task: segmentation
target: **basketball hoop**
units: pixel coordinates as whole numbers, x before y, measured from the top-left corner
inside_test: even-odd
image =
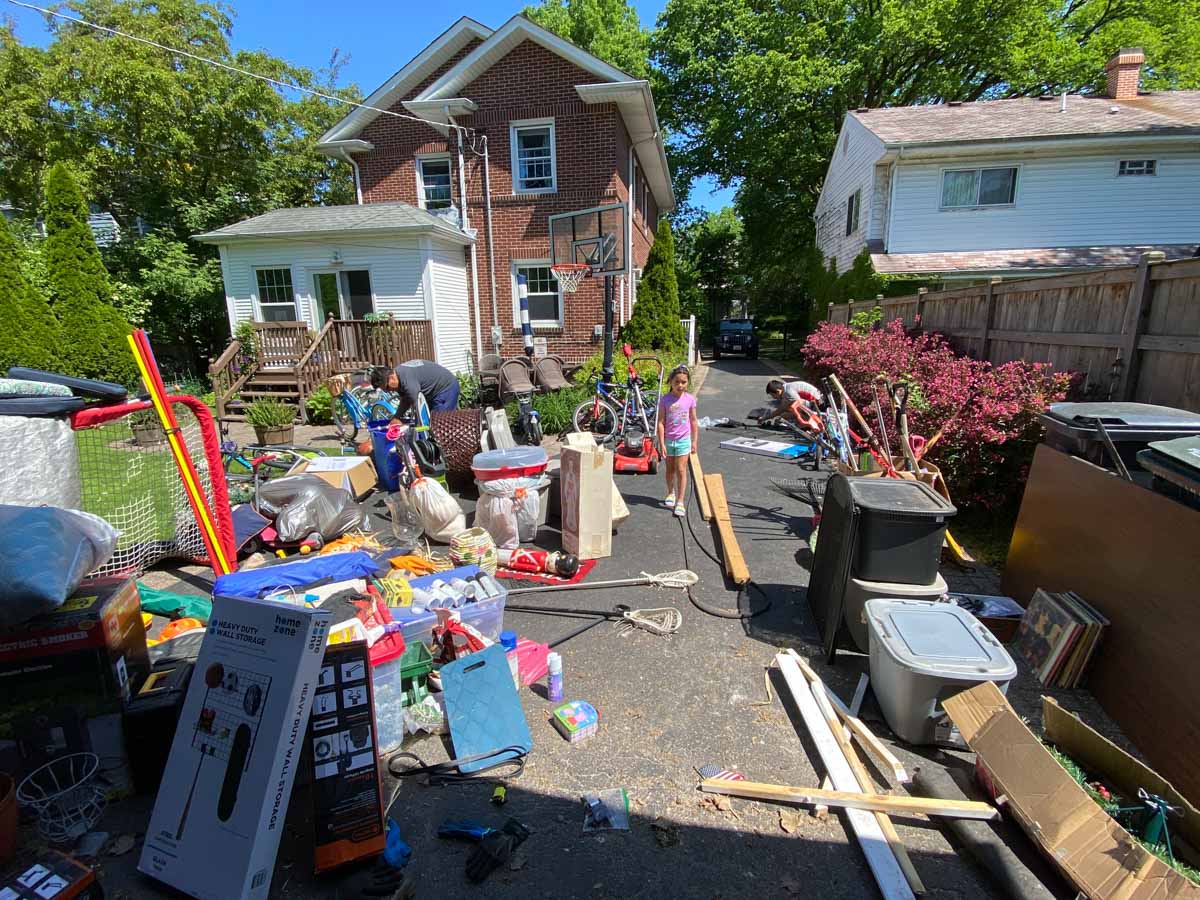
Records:
[[[591,274],[591,267],[581,263],[563,263],[551,265],[551,271],[564,293],[574,293],[583,279]]]

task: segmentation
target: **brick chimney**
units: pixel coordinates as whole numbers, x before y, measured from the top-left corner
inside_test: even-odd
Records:
[[[1137,97],[1141,68],[1145,60],[1144,51],[1140,48],[1125,48],[1114,55],[1106,65],[1106,96],[1115,99],[1131,99]]]

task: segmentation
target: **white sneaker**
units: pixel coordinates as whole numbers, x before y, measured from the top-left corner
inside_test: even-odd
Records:
[[[677,517],[682,518],[686,517],[686,510],[685,506],[681,501],[674,506],[674,515]]]
[[[676,499],[674,494],[670,494],[661,501],[661,505],[669,509],[676,506]]]

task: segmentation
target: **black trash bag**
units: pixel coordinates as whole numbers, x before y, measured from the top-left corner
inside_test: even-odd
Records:
[[[352,530],[371,530],[369,519],[362,507],[344,490],[328,483],[314,475],[300,474],[270,480],[259,485],[256,505],[259,513],[273,519],[280,541],[287,543],[300,542],[315,531],[326,543]]]

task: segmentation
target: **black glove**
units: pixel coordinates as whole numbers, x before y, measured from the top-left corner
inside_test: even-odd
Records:
[[[516,848],[530,835],[529,830],[514,819],[509,819],[501,830],[489,833],[481,839],[467,859],[465,870],[468,880],[474,883],[480,883],[495,869],[508,862]]]

